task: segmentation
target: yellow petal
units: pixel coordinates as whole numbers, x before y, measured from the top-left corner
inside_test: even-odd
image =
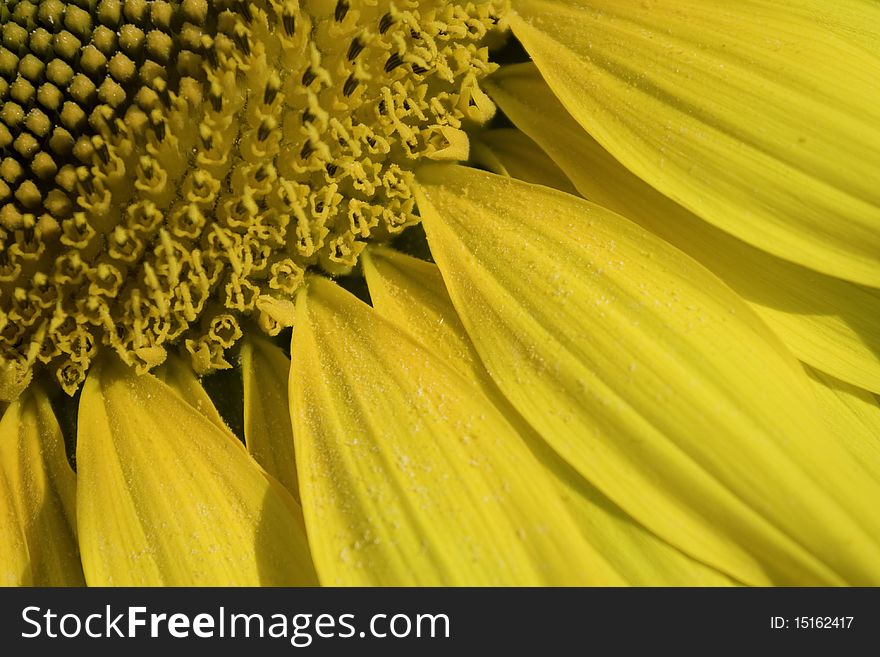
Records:
[[[832,3],[818,2],[814,0],[807,2],[790,3],[786,10],[799,14],[803,19],[812,20],[846,39],[859,43],[864,49],[875,50],[880,38],[880,6],[875,2],[860,0],[842,0]]]
[[[82,586],[83,578],[77,545],[75,512],[76,478],[67,461],[63,437],[47,398],[39,388],[32,386],[10,405],[0,422],[0,541],[0,586]]]
[[[565,463],[558,457],[544,459],[551,465],[566,506],[577,522],[584,536],[630,584],[638,586],[736,586],[737,582],[719,571],[696,560],[645,529]]]
[[[33,375],[33,371],[29,364],[16,361],[7,361],[4,359],[0,361],[0,402],[5,402],[14,401],[26,388],[30,382]]]
[[[575,518],[584,536],[631,584],[644,586],[673,585],[725,585],[730,583],[726,577],[684,555],[639,526],[556,457],[540,447],[530,427],[516,417],[516,413],[499,394],[480,361],[454,309],[437,266],[383,247],[369,248],[363,263],[373,305],[378,312],[396,325],[403,328],[461,374],[479,386],[496,407],[503,410],[507,419],[551,470],[563,501]]]
[[[387,247],[372,247],[366,251],[362,261],[372,303],[377,312],[397,326],[404,329],[462,376],[478,385],[486,374],[450,300],[438,268],[434,264],[408,256]]]
[[[633,173],[702,218],[748,242],[781,257],[825,273],[867,285],[880,286],[880,185],[876,184],[880,160],[880,60],[876,47],[866,49],[861,38],[845,38],[843,29],[829,29],[812,15],[821,11],[840,26],[859,16],[878,27],[878,11],[849,12],[855,3],[843,0],[838,13],[827,0],[799,0],[800,11],[793,11],[795,3],[776,0],[655,0],[651,2],[621,2],[617,0],[513,0],[512,28],[572,116]]]
[[[303,508],[317,570],[324,584],[363,585],[476,585],[622,583],[621,579],[584,540],[559,499],[546,473],[505,420],[480,391],[441,360],[332,282],[314,278],[299,299],[292,346],[291,401]]]
[[[830,432],[834,434],[841,445],[850,452],[870,476],[880,483],[880,404],[875,396],[868,392],[834,379],[826,374],[807,368],[816,402]]]
[[[307,585],[315,582],[303,528],[297,519],[296,503],[282,487],[265,474],[236,441],[151,374],[139,376],[117,361],[108,361],[91,369],[84,386],[79,410],[77,455],[79,488],[77,506],[81,554],[87,582],[91,585]]]
[[[555,99],[533,64],[506,67],[486,85],[499,105],[517,126],[538,142],[563,169],[584,197],[623,215],[664,238],[705,265],[743,296],[799,359],[855,385],[880,392],[880,290],[821,274],[761,251],[707,223],[636,177],[618,162],[574,121],[562,105]],[[506,162],[506,153],[499,151],[499,156]]]
[[[482,132],[474,139],[471,156],[473,162],[490,171],[536,184],[540,184],[577,195],[577,191],[568,178],[544,151],[533,141],[519,130],[507,128]]]
[[[279,348],[264,339],[250,335],[242,342],[241,359],[244,394],[244,430],[247,448],[257,462],[291,492],[295,498],[299,499],[294,452],[294,444],[288,395],[288,381],[290,369],[290,361]]]
[[[174,354],[169,354],[161,366],[153,370],[152,374],[170,388],[194,408],[238,443],[234,435],[222,418],[215,405],[199,381],[189,363]]]
[[[845,452],[830,444],[805,398],[809,395],[802,369],[740,300],[714,276],[668,244],[607,210],[563,193],[463,167],[433,166],[419,169],[417,197],[429,242],[456,309],[487,369],[512,404],[558,453],[626,512],[673,545],[745,583],[827,583],[880,581],[880,548],[871,537],[880,534],[873,506],[879,491]]]

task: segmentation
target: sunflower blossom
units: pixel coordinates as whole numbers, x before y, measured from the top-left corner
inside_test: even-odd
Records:
[[[880,185],[879,8],[862,0],[632,0],[9,0],[0,14],[0,585],[877,585],[880,578]]]

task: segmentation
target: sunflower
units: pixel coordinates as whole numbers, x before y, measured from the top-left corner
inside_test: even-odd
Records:
[[[0,9],[0,580],[7,585],[834,585],[880,584],[880,185],[880,7],[868,0],[427,0],[8,0]]]

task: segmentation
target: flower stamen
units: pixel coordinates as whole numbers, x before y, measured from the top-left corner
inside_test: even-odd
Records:
[[[292,323],[287,307],[308,268],[317,267],[332,275],[349,272],[368,241],[385,241],[416,222],[412,167],[418,159],[466,159],[468,127],[492,115],[477,82],[494,68],[480,42],[503,7],[495,0],[473,3],[366,0],[310,3],[306,9],[294,0],[102,0],[97,3],[55,0],[16,0],[1,9],[0,101],[0,398],[15,398],[39,364],[50,369],[68,394],[77,390],[97,352],[108,346],[140,373],[162,363],[171,344],[183,344],[199,374],[230,366],[222,355],[239,337],[238,318],[249,315],[270,335]],[[75,340],[59,331],[70,319],[78,332]]]

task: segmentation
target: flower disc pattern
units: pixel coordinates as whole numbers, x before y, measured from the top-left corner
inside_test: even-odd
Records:
[[[412,190],[414,164],[420,159],[461,160],[468,156],[467,128],[490,119],[495,107],[479,87],[479,80],[494,70],[483,38],[500,24],[504,8],[498,2],[316,2],[301,6],[294,0],[44,0],[9,2],[1,10],[0,70],[0,397],[15,398],[39,363],[50,368],[68,394],[77,390],[97,352],[110,346],[125,363],[144,373],[164,361],[170,344],[182,344],[199,374],[228,367],[223,353],[242,336],[241,317],[251,317],[270,335],[293,323],[292,297],[310,266],[335,275],[352,269],[367,241],[384,241],[418,221]]]

